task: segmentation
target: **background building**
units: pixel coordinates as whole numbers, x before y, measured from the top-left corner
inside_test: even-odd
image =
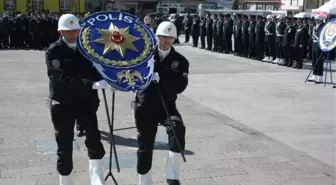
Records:
[[[85,0],[0,0],[0,12],[11,11],[19,11],[23,13],[26,13],[28,8],[29,9],[33,11],[49,10],[55,12],[84,12],[85,10]]]

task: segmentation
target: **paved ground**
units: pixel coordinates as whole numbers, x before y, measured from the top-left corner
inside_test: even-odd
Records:
[[[190,84],[186,92],[180,96],[178,104],[187,126],[187,162],[182,167],[182,185],[335,185],[335,91],[328,86],[302,83],[310,70],[296,70],[227,55],[219,54],[182,45],[177,47],[190,61],[191,67]],[[0,51],[0,84],[2,88],[0,98],[0,185],[56,185],[58,180],[55,166],[55,145],[52,126],[47,115],[44,99],[48,90],[43,52],[33,51]],[[135,166],[136,158],[135,153],[137,145],[135,130],[116,131],[116,139],[121,169],[121,174],[113,171],[120,185],[135,185],[137,180]],[[77,185],[89,184],[87,157],[83,139],[76,138],[74,150],[75,163],[74,176]],[[120,128],[133,126],[129,101],[134,97],[132,93],[117,93],[115,126]],[[164,130],[160,129],[157,139],[153,171],[153,177],[157,185],[165,184],[163,176],[166,155]],[[98,113],[104,146],[108,152],[108,130],[103,103]],[[113,184],[110,178],[106,185]],[[108,168],[108,154],[105,159]]]

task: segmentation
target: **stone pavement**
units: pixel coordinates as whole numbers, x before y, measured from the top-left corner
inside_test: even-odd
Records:
[[[186,92],[179,96],[178,106],[187,127],[187,163],[182,164],[182,185],[335,185],[335,91],[328,86],[302,83],[309,71],[292,69],[198,49],[183,45],[175,47],[190,60],[190,84]],[[57,185],[56,159],[52,125],[49,120],[44,101],[48,91],[47,79],[44,61],[44,52],[34,51],[0,51],[0,84],[2,88],[0,96],[0,185]],[[117,173],[114,165],[113,172],[120,185],[137,185],[136,162],[136,129],[116,131],[116,140],[121,172]],[[74,178],[77,185],[89,185],[88,166],[84,138],[74,138]],[[129,93],[116,93],[115,129],[134,126],[129,102],[135,94]],[[164,171],[166,152],[164,129],[160,128],[157,139],[152,173],[156,185],[164,184]],[[108,168],[109,135],[103,101],[98,114],[103,142],[106,150],[105,165]],[[106,185],[114,184],[110,178]]]

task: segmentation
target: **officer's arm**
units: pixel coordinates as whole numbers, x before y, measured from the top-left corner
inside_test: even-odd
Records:
[[[67,97],[71,96],[74,99],[81,99],[81,98],[89,96],[92,91],[93,82],[87,79],[84,79],[70,76],[69,71],[66,71],[66,69],[64,65],[58,56],[58,52],[54,50],[50,50],[46,52],[46,61],[49,79],[50,79],[51,83],[53,89],[55,94],[57,94],[62,97]]]
[[[174,87],[174,91],[178,94],[182,93],[186,88],[188,84],[189,65],[189,62],[185,59],[184,58],[183,64],[180,69],[176,77]]]

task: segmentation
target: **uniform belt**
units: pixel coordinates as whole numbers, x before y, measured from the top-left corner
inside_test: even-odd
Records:
[[[271,33],[266,33],[266,35],[274,35]]]
[[[278,34],[275,36],[280,36],[281,37],[285,35],[281,34]]]
[[[318,43],[318,40],[313,40],[314,43]]]

